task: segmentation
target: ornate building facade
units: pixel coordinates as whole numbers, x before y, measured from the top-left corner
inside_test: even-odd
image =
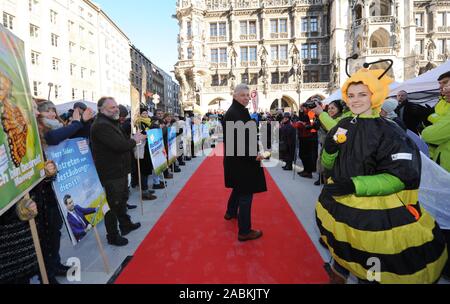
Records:
[[[122,103],[130,105],[130,86],[129,73],[131,62],[129,48],[130,40],[126,35],[100,7],[90,0],[8,0],[0,2],[0,10],[3,26],[24,41],[27,67],[32,96],[36,98],[48,98],[57,104],[75,100],[97,101],[103,95],[113,96]]]
[[[181,89],[180,98],[185,110],[196,109],[201,112],[220,107],[226,109],[231,101],[231,94],[236,84],[244,82],[259,93],[259,110],[267,111],[282,108],[297,111],[299,104],[316,95],[324,97],[340,87],[347,78],[345,59],[355,53],[359,54],[359,59],[351,61],[350,72],[360,68],[364,62],[372,62],[382,59],[393,59],[394,67],[389,73],[399,82],[409,79],[445,61],[450,50],[450,2],[431,0],[425,1],[403,0],[178,0],[176,15],[180,29],[178,40],[179,60],[175,67],[175,73]],[[383,68],[382,64],[373,68]]]

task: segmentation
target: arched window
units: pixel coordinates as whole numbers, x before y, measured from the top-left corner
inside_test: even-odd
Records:
[[[356,20],[362,19],[362,15],[363,9],[361,4],[357,4],[354,9],[355,19]]]
[[[373,48],[386,47],[390,47],[390,35],[385,29],[381,28],[379,29],[373,33],[370,39],[370,46]]]

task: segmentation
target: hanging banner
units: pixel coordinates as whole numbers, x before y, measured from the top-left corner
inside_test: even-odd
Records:
[[[49,160],[53,160],[56,164],[58,171],[56,179],[53,183],[53,187],[67,228],[73,245],[78,244],[91,230],[95,226],[103,220],[105,214],[109,209],[103,189],[98,176],[87,140],[83,138],[78,138],[65,141],[56,146],[50,146],[46,148],[46,155]]]
[[[28,79],[24,49],[24,43],[0,24],[0,215],[4,213],[44,178],[44,161],[37,124],[33,110],[33,104]]]
[[[177,152],[176,133],[176,127],[169,127],[168,130],[168,164],[169,166],[176,162],[177,158]]]
[[[164,145],[162,129],[151,129],[147,131],[147,138],[152,162],[154,170],[156,175],[160,175],[168,168],[167,159],[167,154]]]

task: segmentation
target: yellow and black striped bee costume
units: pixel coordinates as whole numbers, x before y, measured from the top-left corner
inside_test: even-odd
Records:
[[[338,130],[346,130],[345,138],[338,141],[338,152],[333,154],[327,152],[326,144],[322,158],[323,165],[331,171],[332,180],[336,182],[346,179],[353,182],[356,193],[340,196],[333,196],[324,188],[320,196],[316,209],[316,217],[322,240],[326,243],[335,262],[360,279],[365,280],[372,265],[368,262],[372,257],[380,261],[380,283],[390,284],[403,283],[433,283],[439,280],[447,259],[447,251],[445,241],[437,223],[419,204],[418,195],[421,173],[421,160],[418,148],[402,129],[393,122],[379,116],[379,110],[389,92],[388,85],[391,79],[387,77],[379,77],[383,71],[379,70],[370,70],[363,68],[353,75],[342,88],[344,100],[348,103],[347,88],[353,83],[362,83],[368,87],[372,94],[372,115],[344,118],[328,134],[328,140],[336,139]]]

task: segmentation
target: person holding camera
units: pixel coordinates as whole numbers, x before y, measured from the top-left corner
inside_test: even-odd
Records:
[[[294,128],[298,130],[299,150],[299,156],[303,164],[304,170],[298,173],[301,177],[312,179],[313,177],[312,173],[316,171],[316,166],[318,155],[318,136],[317,132],[320,128],[320,124],[314,113],[310,110],[316,107],[317,99],[311,98],[301,106],[301,109],[299,113],[299,120],[293,124]]]
[[[85,138],[89,140],[90,136],[90,132],[94,119],[94,111],[90,108],[86,107],[88,106],[82,102],[76,102],[73,107],[73,113],[77,112],[80,117],[81,117],[80,122],[82,123],[83,127],[77,132],[72,136],[69,138]]]

